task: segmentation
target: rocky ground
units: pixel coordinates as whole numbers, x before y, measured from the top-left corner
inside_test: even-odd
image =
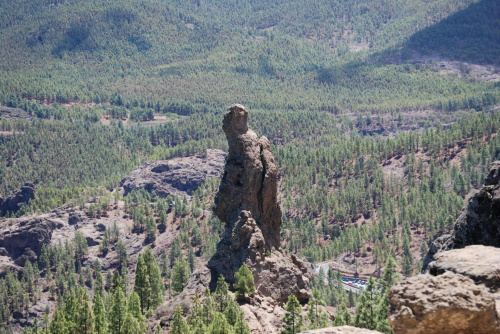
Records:
[[[189,197],[196,189],[204,183],[207,178],[219,178],[223,169],[226,153],[220,150],[212,149],[208,149],[205,156],[196,156],[175,158],[168,160],[151,161],[144,164],[135,170],[128,176],[122,180],[121,185],[124,189],[125,195],[134,190],[145,189],[150,192],[154,192],[161,197],[172,195],[179,197],[185,196]]]

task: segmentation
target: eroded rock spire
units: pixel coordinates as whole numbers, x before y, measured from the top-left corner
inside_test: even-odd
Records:
[[[215,254],[208,264],[212,274],[212,283],[222,273],[228,282],[234,283],[234,274],[244,262],[253,272],[258,293],[279,300],[286,300],[290,294],[294,294],[300,299],[309,299],[309,271],[306,265],[294,256],[288,256],[281,251],[280,244],[281,211],[277,199],[277,171],[269,140],[265,137],[259,138],[248,126],[248,112],[244,106],[236,104],[230,107],[224,116],[223,129],[228,140],[229,152],[219,190],[215,199],[214,212],[220,220],[225,223],[225,232]]]

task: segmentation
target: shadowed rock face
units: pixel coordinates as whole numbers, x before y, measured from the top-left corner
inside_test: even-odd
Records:
[[[235,283],[234,274],[244,262],[252,270],[258,294],[285,301],[290,294],[294,294],[300,299],[305,300],[309,299],[309,270],[305,264],[294,256],[290,257],[284,254],[280,248],[281,211],[277,199],[277,171],[269,140],[264,137],[259,138],[247,125],[248,113],[244,106],[234,104],[224,116],[223,129],[228,140],[229,150],[219,191],[215,199],[214,212],[221,221],[225,222],[225,231],[216,253],[207,265],[212,270],[212,285],[216,283],[216,279],[221,273],[229,283]]]
[[[35,191],[33,183],[25,183],[25,185],[18,189],[13,192],[10,196],[5,199],[0,198],[0,215],[4,215],[8,213],[8,212],[12,213],[16,213],[21,207],[23,205],[27,203],[32,199],[34,199],[35,195]]]
[[[480,245],[500,247],[500,161],[496,161],[491,164],[489,173],[485,181],[485,185],[478,190],[473,192],[469,198],[466,206],[456,221],[454,227],[453,235],[443,235],[436,239],[431,245],[423,263],[423,271],[426,271],[429,263],[433,260],[436,253],[452,249],[463,248],[470,245]]]

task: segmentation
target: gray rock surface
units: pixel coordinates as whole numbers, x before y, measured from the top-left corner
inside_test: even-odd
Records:
[[[434,241],[429,248],[429,252],[424,259],[423,264],[423,271],[425,272],[429,263],[432,261],[436,253],[451,249],[463,248],[470,245],[482,245],[500,247],[500,161],[495,161],[490,166],[490,171],[485,181],[485,185],[478,190],[473,192],[469,197],[466,206],[456,221],[452,235],[445,235],[441,236]]]
[[[220,150],[212,149],[208,149],[205,156],[196,156],[176,158],[168,160],[163,160],[148,162],[136,169],[128,176],[121,181],[121,186],[123,187],[126,194],[133,190],[145,189],[149,192],[154,192],[161,197],[166,197],[167,195],[182,196],[188,196],[200,186],[204,183],[207,178],[217,178],[221,175],[224,165],[226,153]]]
[[[13,119],[21,119],[28,120],[32,118],[27,112],[21,109],[17,108],[12,108],[1,106],[0,107],[0,119],[6,119],[4,120]]]
[[[331,327],[313,330],[309,330],[299,333],[302,334],[380,334],[380,332],[372,330],[361,328],[354,327],[350,326],[341,326],[337,327]]]
[[[25,185],[20,188],[16,190],[8,197],[4,199],[0,198],[0,215],[4,215],[9,212],[12,213],[16,213],[21,207],[23,205],[29,202],[30,200],[35,198],[35,193],[34,184],[30,183],[25,183]]]
[[[234,274],[244,262],[253,272],[257,293],[281,301],[286,301],[289,295],[293,294],[303,301],[310,297],[309,282],[311,273],[309,267],[296,257],[287,255],[280,249],[281,210],[277,200],[277,171],[269,140],[264,137],[259,138],[247,125],[248,111],[242,105],[233,105],[224,115],[223,128],[228,140],[229,150],[220,187],[215,199],[214,212],[220,220],[225,223],[225,232],[215,254],[208,262],[208,266],[212,272],[212,290],[218,277],[221,273],[229,283],[235,283]]]
[[[4,275],[7,269],[14,269],[18,272],[27,260],[34,261],[40,253],[43,244],[50,243],[54,229],[60,227],[60,222],[48,216],[32,216],[15,219],[0,221],[0,246],[3,248],[5,255],[4,259],[9,261],[0,261],[0,276]]]

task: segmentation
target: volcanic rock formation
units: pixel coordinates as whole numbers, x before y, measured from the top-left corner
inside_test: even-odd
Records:
[[[167,195],[182,196],[188,196],[206,181],[207,178],[216,178],[220,177],[224,166],[225,152],[214,149],[208,149],[205,156],[195,156],[175,158],[168,160],[163,160],[147,162],[133,171],[131,174],[122,180],[121,184],[126,194],[133,190],[145,189],[150,192],[154,192],[161,197],[166,197]]]
[[[281,210],[277,200],[277,171],[269,140],[264,137],[259,138],[247,125],[248,113],[244,106],[236,104],[232,106],[224,116],[223,129],[228,140],[229,150],[219,191],[215,199],[214,212],[220,220],[225,223],[225,232],[215,254],[208,263],[212,276],[212,284],[216,283],[216,279],[221,273],[230,284],[235,282],[234,274],[244,262],[253,271],[257,293],[263,296],[269,296],[278,301],[286,301],[290,294],[294,294],[301,300],[307,300],[310,295],[309,288],[310,272],[306,264],[294,256],[288,256],[280,249]]]
[[[395,334],[414,334],[463,333],[500,334],[500,328],[499,313],[500,309],[500,248],[475,245],[461,249],[457,249],[438,253],[435,261],[429,264],[431,274],[422,274],[396,283],[389,293],[390,308],[389,320]]]
[[[473,192],[469,198],[465,208],[457,219],[454,226],[454,230],[452,235],[445,234],[433,241],[423,262],[423,271],[426,271],[429,263],[434,260],[434,255],[439,252],[452,249],[463,248],[469,245],[482,245],[500,247],[500,161],[496,161],[491,164],[489,173],[485,181],[485,185],[478,190]]]
[[[34,199],[35,193],[34,184],[27,182],[24,186],[14,191],[10,196],[5,199],[0,198],[0,215],[4,215],[7,213],[16,213],[21,207],[23,205],[29,202],[29,200]]]
[[[1,106],[0,107],[0,119],[9,120],[13,120],[17,119],[28,120],[32,118],[32,116],[27,112],[21,109],[17,108],[12,108]]]

